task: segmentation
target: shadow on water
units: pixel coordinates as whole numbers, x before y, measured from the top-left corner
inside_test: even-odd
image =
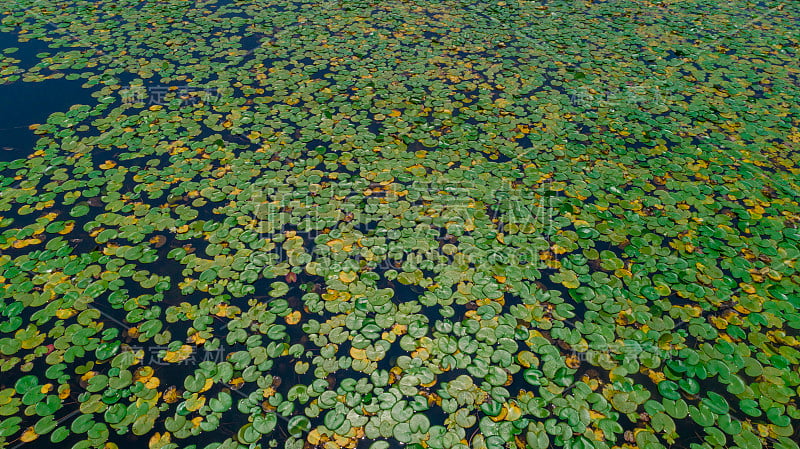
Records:
[[[24,82],[20,80],[0,85],[0,161],[9,161],[26,157],[32,154],[38,138],[28,126],[38,123],[44,123],[49,115],[55,112],[68,110],[72,105],[91,102],[90,91],[82,88],[83,81],[79,80],[72,81],[61,78],[35,82]],[[14,58],[21,60],[21,67],[27,67],[33,65],[37,59],[36,54],[50,49],[42,42],[18,42],[14,36],[8,33],[0,33],[0,49],[15,47],[20,50],[10,55]]]

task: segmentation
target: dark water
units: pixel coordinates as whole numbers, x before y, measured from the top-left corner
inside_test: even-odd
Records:
[[[55,112],[67,110],[75,104],[91,104],[90,90],[81,88],[83,82],[79,80],[72,81],[61,78],[59,79],[50,79],[40,82],[24,82],[20,80],[10,83],[0,84],[0,161],[9,161],[26,157],[33,153],[38,137],[29,127],[30,125],[44,123],[49,115]],[[22,61],[19,65],[23,68],[30,67],[37,59],[36,54],[50,50],[44,43],[37,41],[19,43],[13,34],[0,32],[0,49],[14,47],[20,50],[10,55]]]

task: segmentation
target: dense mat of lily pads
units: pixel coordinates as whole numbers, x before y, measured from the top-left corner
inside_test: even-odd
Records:
[[[14,48],[0,49],[0,83],[29,83],[64,77],[83,84],[94,101],[54,113],[31,129],[41,137],[29,157],[1,164],[0,219],[0,447],[73,448],[433,448],[798,448],[800,372],[799,175],[798,2],[700,1],[363,1],[15,0],[0,3],[1,31],[49,44],[52,50],[27,60]]]

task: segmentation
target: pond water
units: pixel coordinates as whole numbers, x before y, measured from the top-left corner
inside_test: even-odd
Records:
[[[30,156],[33,152],[38,138],[30,128],[31,125],[44,123],[53,112],[68,110],[71,106],[94,101],[90,95],[92,91],[82,88],[83,82],[78,80],[71,81],[61,78],[35,82],[16,81],[0,84],[0,116],[2,120],[0,127],[0,160],[9,161]],[[36,54],[51,50],[45,45],[37,41],[20,43],[12,33],[0,33],[0,48],[20,48],[13,56],[23,61],[23,66],[33,65],[37,61]]]

